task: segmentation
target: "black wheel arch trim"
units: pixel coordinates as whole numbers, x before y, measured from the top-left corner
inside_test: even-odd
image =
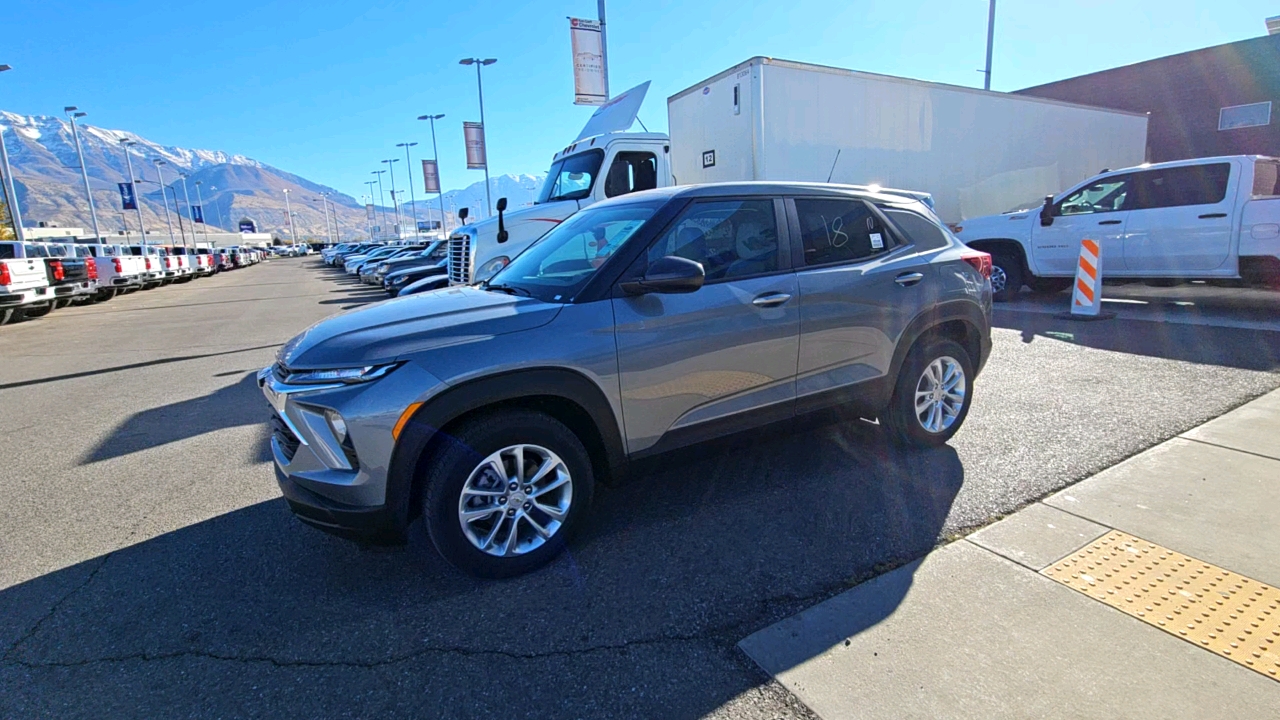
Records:
[[[916,316],[904,331],[898,342],[893,356],[889,377],[896,379],[905,361],[906,355],[919,339],[938,326],[951,321],[960,320],[973,327],[979,338],[980,352],[979,357],[970,359],[973,364],[975,376],[980,372],[991,352],[990,322],[980,306],[975,302],[964,300],[953,300],[938,304]]]
[[[419,461],[442,429],[455,420],[471,412],[502,403],[537,397],[552,397],[573,403],[589,415],[601,440],[598,456],[584,437],[594,464],[604,465],[597,470],[617,472],[626,464],[626,452],[618,422],[604,391],[594,382],[578,371],[565,368],[533,368],[506,372],[469,381],[450,388],[424,403],[406,423],[394,448],[388,469],[385,508],[400,532],[405,532],[408,524],[420,513],[414,502],[419,489],[414,487]]]

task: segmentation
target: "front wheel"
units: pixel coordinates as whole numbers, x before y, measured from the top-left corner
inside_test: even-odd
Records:
[[[432,459],[427,473],[423,512],[429,535],[440,554],[455,567],[477,576],[491,578],[510,577],[528,572],[553,560],[565,547],[568,537],[583,520],[592,499],[594,480],[589,456],[580,439],[561,422],[543,413],[524,410],[495,412],[467,421],[448,435],[446,446]]]
[[[1000,253],[992,253],[992,261],[991,282],[994,302],[1007,302],[1013,300],[1020,291],[1024,281],[1022,264],[1016,256]]]
[[[895,442],[907,446],[930,447],[943,445],[958,431],[967,415],[972,398],[973,366],[968,353],[955,341],[937,338],[921,340],[909,353],[900,371],[890,403],[884,417]]]

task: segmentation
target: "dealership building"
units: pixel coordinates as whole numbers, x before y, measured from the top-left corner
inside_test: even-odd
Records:
[[[1240,154],[1280,155],[1280,127],[1273,116],[1273,102],[1280,101],[1280,33],[1192,51],[1024,89],[1016,93],[1082,104],[1149,114],[1146,159],[1151,162]]]

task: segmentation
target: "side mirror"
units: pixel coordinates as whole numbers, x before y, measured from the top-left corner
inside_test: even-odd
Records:
[[[1046,196],[1040,214],[1040,224],[1047,227],[1052,225],[1054,214],[1053,207],[1054,197],[1051,195]]]
[[[665,256],[650,264],[642,278],[620,283],[620,289],[627,294],[636,295],[651,293],[674,294],[695,292],[703,286],[705,279],[705,271],[701,264],[685,258],[674,256]]]
[[[496,205],[498,213],[498,222],[497,243],[503,243],[509,239],[509,234],[505,228],[504,218],[503,214],[507,207],[507,197],[500,197]]]
[[[463,206],[458,212],[458,216],[460,223],[465,224],[467,218],[469,214],[469,208]]]

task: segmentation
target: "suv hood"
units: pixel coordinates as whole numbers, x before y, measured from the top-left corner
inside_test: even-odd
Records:
[[[535,328],[550,322],[558,313],[561,305],[463,286],[392,299],[321,321],[288,342],[278,353],[277,361],[290,368],[327,368],[360,366],[393,361],[418,352],[451,345],[491,340],[497,336]]]

